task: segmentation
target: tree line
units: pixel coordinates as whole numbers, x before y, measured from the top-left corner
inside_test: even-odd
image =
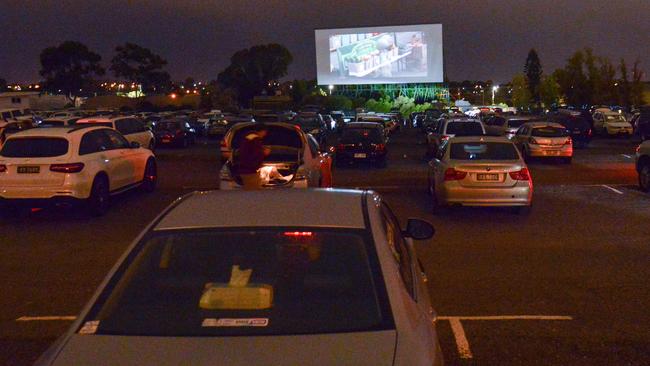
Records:
[[[597,105],[619,105],[629,109],[644,104],[643,96],[644,92],[643,78],[644,74],[640,67],[640,63],[638,59],[633,63],[631,71],[622,57],[616,66],[606,57],[596,55],[591,48],[576,51],[567,61],[565,66],[557,69],[550,74],[544,74],[538,54],[533,48],[529,51],[525,64],[523,73],[515,75],[512,81],[512,97],[513,105],[522,108],[539,107],[543,106],[547,108],[562,103],[578,107]]]

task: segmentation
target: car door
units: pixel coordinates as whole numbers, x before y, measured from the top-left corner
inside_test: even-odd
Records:
[[[446,169],[446,162],[445,158],[449,143],[448,141],[444,141],[438,149],[435,154],[434,159],[431,160],[430,164],[432,171],[432,177],[435,187],[440,187],[444,182],[444,173]]]
[[[88,131],[81,139],[79,150],[79,155],[83,156],[92,154],[92,158],[97,159],[103,171],[108,175],[109,183],[109,190],[113,191],[121,188],[124,184],[124,178],[121,171],[119,152],[114,147],[112,142],[105,131],[113,131],[106,129]]]
[[[115,151],[116,167],[121,180],[120,188],[138,183],[144,175],[144,159],[141,158],[139,149],[131,148],[131,144],[120,134],[113,130],[104,130],[113,147],[113,151]]]
[[[386,203],[382,202],[381,210],[386,237],[393,256],[399,267],[399,272],[403,286],[402,298],[408,321],[409,333],[414,334],[412,346],[413,352],[417,352],[424,360],[434,360],[437,349],[437,337],[434,324],[436,316],[431,304],[422,273],[417,262],[416,254],[412,247],[409,249],[409,245],[403,235],[397,219]]]
[[[308,179],[308,185],[311,187],[318,187],[320,183],[321,173],[321,165],[318,147],[318,144],[315,140],[313,136],[309,134],[305,134],[307,145],[303,152],[303,166],[306,172]]]
[[[329,154],[321,152],[320,146],[312,135],[308,135],[308,141],[310,152],[317,162],[317,168],[319,172],[319,179],[317,182],[317,186],[322,187],[332,187],[333,179],[331,170],[332,162],[332,158]]]

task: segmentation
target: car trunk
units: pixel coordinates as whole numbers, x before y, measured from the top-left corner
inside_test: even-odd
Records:
[[[38,137],[30,137],[28,138],[16,138],[8,140],[0,153],[0,164],[5,165],[6,172],[0,175],[0,186],[7,187],[50,187],[63,185],[66,173],[50,171],[51,165],[69,163],[69,144],[67,140],[60,138]]]
[[[166,337],[87,335],[73,335],[58,355],[53,365],[213,365],[219,364],[235,366],[264,365],[301,365],[305,366],[328,365],[371,365],[375,366],[392,365],[396,341],[396,330],[385,330],[383,331],[305,335],[234,337]]]
[[[480,163],[459,163],[454,166],[455,170],[467,173],[464,179],[458,181],[460,185],[466,187],[475,187],[496,188],[513,187],[518,182],[510,177],[509,173],[519,171],[524,167],[519,161],[508,162],[500,161],[484,161]]]
[[[270,187],[290,185],[293,181],[299,168],[302,163],[303,150],[304,148],[301,136],[301,132],[295,127],[288,127],[272,125],[267,126],[268,131],[267,135],[264,139],[264,146],[270,149],[270,153],[264,160],[260,174],[262,177],[264,186]],[[251,128],[243,128],[236,132],[232,139],[233,152],[226,164],[231,177],[237,184],[242,185],[243,183],[238,172],[239,160],[239,148],[245,136],[251,132]]]

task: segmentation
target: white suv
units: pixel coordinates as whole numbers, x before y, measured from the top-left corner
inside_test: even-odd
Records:
[[[134,116],[104,117],[97,116],[93,117],[83,118],[76,122],[77,125],[91,124],[113,128],[118,131],[130,142],[138,142],[143,147],[153,150],[155,146],[155,138],[153,134],[145,125],[141,120]]]
[[[109,208],[109,196],[139,186],[149,192],[154,190],[157,180],[156,160],[152,152],[142,148],[136,143],[130,143],[116,131],[103,127],[64,127],[60,128],[40,128],[24,131],[10,136],[0,151],[0,202],[13,207],[42,207],[46,205],[70,205],[82,201],[93,215],[103,215]]]

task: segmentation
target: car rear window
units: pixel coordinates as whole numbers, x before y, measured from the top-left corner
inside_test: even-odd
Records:
[[[449,122],[447,125],[445,134],[460,136],[468,136],[483,135],[484,133],[483,129],[480,123],[474,122]]]
[[[300,135],[302,132],[297,131],[294,127],[288,127],[268,125],[267,128],[268,132],[264,139],[264,145],[273,146],[286,146],[300,149],[304,146]],[[236,131],[232,139],[232,149],[238,149],[246,135],[254,131],[255,125],[251,125],[242,128]]]
[[[61,156],[67,154],[69,146],[68,140],[61,138],[29,137],[31,138],[18,138],[8,139],[0,151],[0,156],[12,158],[36,158]]]
[[[368,140],[374,143],[381,143],[382,139],[380,129],[376,128],[346,128],[342,130],[340,142],[345,144],[346,143],[352,143],[364,141]]]
[[[80,124],[97,126],[113,128],[113,126],[112,122],[82,122],[78,124]]]
[[[177,121],[161,121],[155,125],[154,129],[158,131],[162,131],[167,130],[169,131],[174,130],[181,129],[181,123]]]
[[[565,128],[547,126],[545,127],[537,127],[533,128],[531,135],[537,137],[562,137],[569,136]]]
[[[450,158],[454,160],[518,160],[519,158],[515,147],[512,143],[488,142],[476,142],[462,143],[452,143],[450,149]]]
[[[145,240],[137,255],[110,292],[105,294],[106,301],[93,309],[87,321],[98,321],[97,334],[164,336],[219,336],[304,334],[361,331],[385,329],[393,323],[381,278],[375,278],[378,270],[374,249],[363,231],[353,230],[332,231],[292,228],[288,230],[188,231],[158,234]]]
[[[524,119],[511,119],[507,121],[508,128],[509,127],[514,128],[518,128],[525,123],[529,122],[532,120]]]

